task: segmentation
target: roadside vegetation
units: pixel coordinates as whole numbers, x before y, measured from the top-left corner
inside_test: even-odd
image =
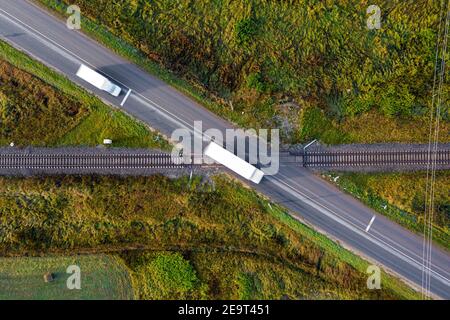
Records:
[[[371,299],[419,298],[417,294],[395,278],[383,273],[381,290],[368,290],[366,286],[368,263],[330,240],[294,219],[276,205],[271,206],[254,192],[222,177],[215,178],[213,183],[204,184],[200,178],[171,180],[160,176],[146,178],[78,177],[62,177],[20,179],[0,177],[0,255],[5,256],[16,256],[50,254],[57,255],[97,253],[101,252],[119,255],[131,270],[133,286],[137,297],[145,299],[162,298],[260,298]]]
[[[129,271],[121,259],[104,255],[84,255],[69,257],[56,256],[48,257],[26,257],[0,258],[0,300],[65,300],[69,299],[76,300],[81,299],[85,300],[92,299],[98,300],[133,299],[134,295]],[[71,273],[67,273],[67,268],[73,265],[79,266],[81,273],[81,289],[68,290],[67,281]],[[45,283],[44,278],[45,274],[51,274],[51,281]]]
[[[426,183],[426,172],[415,172],[413,173],[380,173],[376,174],[350,173],[334,173],[324,176],[345,191],[353,195],[366,204],[382,214],[415,232],[423,235],[424,227],[424,211]],[[449,196],[450,184],[450,171],[441,171],[436,174],[435,197],[435,211],[433,217],[433,240],[445,248],[450,249],[450,200]]]
[[[106,105],[97,98],[89,94],[62,76],[1,41],[0,42],[0,145],[5,146],[12,142],[19,146],[27,146],[31,145],[40,146],[94,146],[102,144],[104,138],[113,139],[114,146],[131,147],[142,147],[167,149],[169,145],[159,134],[152,132],[146,127],[122,112]]]
[[[79,0],[78,4],[85,18],[82,23],[83,30],[110,48],[203,103],[217,113],[245,127],[281,127],[286,142],[300,142],[315,138],[327,143],[374,142],[425,142],[428,136],[428,118],[439,15],[439,2],[430,0],[416,2],[383,0],[377,3],[382,12],[382,27],[379,31],[366,28],[368,1],[350,0],[281,2],[277,1],[169,1],[139,1]],[[68,1],[35,0],[64,16]],[[442,139],[448,142],[450,126],[448,107],[444,107],[441,125]],[[446,95],[449,88],[447,83],[443,89]]]

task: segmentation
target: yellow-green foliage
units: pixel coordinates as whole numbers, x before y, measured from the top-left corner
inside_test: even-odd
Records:
[[[148,253],[132,255],[129,264],[133,271],[136,285],[136,294],[139,299],[196,299],[204,297],[206,294],[205,290],[206,286],[201,284],[194,269],[188,260],[185,260],[181,254],[176,252],[159,252],[157,253]]]
[[[217,252],[209,253],[194,253],[190,255],[192,263],[198,271],[199,277],[209,284],[208,288],[209,297],[216,299],[313,299],[338,299],[356,297],[362,297],[366,294],[360,290],[364,285],[362,280],[358,280],[354,283],[344,283],[334,286],[325,278],[315,277],[294,265],[276,259],[244,253],[221,253]],[[355,294],[348,291],[344,287],[360,292]],[[380,296],[375,298],[389,298]]]
[[[164,250],[193,253],[186,258],[197,271],[177,255],[163,255],[135,257],[125,255],[125,259],[134,271],[134,283],[140,296],[145,298],[162,297],[245,297],[248,290],[239,286],[230,286],[240,273],[258,273],[265,285],[252,293],[258,297],[280,297],[283,292],[293,297],[328,297],[329,293],[342,298],[398,298],[415,296],[397,281],[387,277],[382,291],[366,290],[365,262],[295,221],[280,211],[274,211],[253,192],[221,178],[215,179],[215,186],[201,185],[198,177],[189,184],[187,178],[172,180],[158,176],[147,178],[71,177],[20,179],[0,178],[0,255],[33,254],[44,252],[64,253],[68,252],[108,250]],[[267,282],[276,275],[259,274],[269,262],[274,273],[283,273],[283,266],[289,266],[290,272],[303,280],[286,291],[282,286],[272,292]],[[223,284],[215,284],[214,277],[227,279]],[[218,253],[212,256],[195,254]],[[312,283],[317,281],[321,284],[318,288]],[[182,275],[172,274],[181,270]],[[230,266],[223,268],[225,261]],[[162,285],[167,279],[171,282]]]
[[[19,144],[40,144],[44,145],[53,143],[64,134],[72,129],[81,121],[88,111],[84,105],[72,97],[66,95],[62,95],[49,85],[27,73],[14,67],[5,61],[0,60],[0,141],[13,141]]]

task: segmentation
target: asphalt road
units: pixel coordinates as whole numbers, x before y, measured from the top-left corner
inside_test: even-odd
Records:
[[[0,34],[1,38],[50,66],[111,104],[120,106],[128,89],[132,88],[132,93],[121,108],[156,129],[169,136],[174,129],[185,128],[192,130],[194,120],[203,120],[203,129],[216,128],[222,131],[233,126],[210,112],[189,98],[80,33],[68,29],[64,23],[26,0],[0,0]],[[290,209],[294,215],[373,261],[381,264],[410,282],[420,287],[422,282],[422,257],[423,239],[376,213],[351,197],[344,194],[333,186],[317,177],[307,170],[296,166],[288,165],[280,167],[280,172],[275,176],[264,178],[261,184],[253,187],[273,200]],[[431,278],[431,293],[446,299],[450,299],[450,254],[434,246],[432,255]],[[122,86],[125,90],[117,99],[74,77],[81,62],[100,71]],[[368,231],[365,230],[374,216],[375,218]]]

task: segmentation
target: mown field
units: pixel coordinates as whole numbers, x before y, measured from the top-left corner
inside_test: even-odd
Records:
[[[104,138],[112,139],[115,146],[134,147],[145,147],[167,149],[169,145],[159,134],[151,132],[148,128],[134,120],[120,111],[103,104],[100,100],[89,94],[62,76],[0,41],[0,145],[7,145],[12,142],[19,146],[27,146],[31,145],[42,146],[80,145],[91,146],[102,144]]]
[[[412,173],[387,173],[373,174],[351,173],[333,173],[327,177],[345,191],[353,195],[377,211],[404,226],[418,233],[423,233],[424,229],[424,211],[426,183],[426,172],[416,172]],[[450,249],[450,199],[449,195],[450,185],[450,171],[441,171],[436,174],[434,199],[435,203],[435,210],[433,216],[433,239],[443,247]]]
[[[368,263],[292,218],[276,205],[270,206],[254,192],[219,176],[212,184],[204,184],[199,177],[189,183],[188,178],[173,180],[158,176],[147,178],[121,178],[85,176],[23,179],[0,178],[0,256],[51,254],[63,255],[67,254],[109,252],[120,255],[132,271],[133,286],[138,298],[239,298],[250,297],[279,299],[286,295],[291,298],[382,299],[417,298],[415,293],[393,277],[383,274],[381,290],[368,290],[366,286]]]
[[[91,299],[100,300],[105,299],[109,300],[118,299],[133,299],[134,295],[129,271],[121,259],[104,255],[87,255],[70,257],[55,256],[51,257],[28,257],[0,258],[0,300],[75,300],[81,299],[86,300]],[[68,290],[66,281],[71,274],[67,273],[67,268],[73,265],[80,267],[81,281],[81,289]],[[52,282],[44,282],[45,273],[51,273],[55,276]]]
[[[141,1],[79,0],[77,4],[86,18],[82,24],[83,30],[109,47],[197,99],[217,113],[245,127],[281,128],[285,141],[296,142],[317,138],[326,143],[369,142],[425,142],[428,137],[427,117],[430,107],[435,51],[439,21],[439,2],[431,0],[411,1],[383,0],[376,3],[381,9],[382,21],[380,30],[368,30],[366,9],[371,3],[365,0],[299,1],[282,2],[270,0],[256,1],[198,1],[180,0]],[[444,103],[442,112],[441,139],[449,142],[450,127],[448,105]],[[37,2],[65,16],[66,1],[37,0]],[[449,86],[445,83],[442,94],[448,99]]]

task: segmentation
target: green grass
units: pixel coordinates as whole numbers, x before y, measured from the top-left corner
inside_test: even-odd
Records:
[[[147,253],[136,255],[129,261],[130,267],[133,271],[134,282],[136,284],[136,294],[139,299],[149,300],[160,299],[168,300],[173,299],[188,299],[201,298],[205,296],[205,286],[200,283],[195,270],[190,263],[179,252],[157,252],[153,253]]]
[[[268,299],[341,299],[345,297],[358,297],[346,295],[342,284],[333,286],[331,281],[315,276],[285,261],[259,255],[242,252],[222,251],[214,250],[194,251],[182,251],[184,263],[189,265],[189,270],[195,269],[195,280],[188,291],[180,281],[158,282],[152,280],[154,272],[152,266],[157,257],[162,255],[181,256],[179,252],[157,252],[135,253],[124,257],[125,261],[130,261],[136,292],[140,293],[139,298],[155,298],[168,297],[172,299],[178,298],[187,299],[251,300]],[[164,267],[164,273],[169,279],[178,278],[177,273],[169,273],[173,267]],[[170,292],[170,295],[161,295],[161,292]],[[380,297],[386,298],[385,292]],[[361,283],[357,282],[355,287]]]
[[[65,257],[58,256],[48,257],[28,257],[0,258],[0,300],[84,300],[93,299],[97,300],[104,299],[111,300],[118,299],[133,299],[134,295],[131,283],[131,277],[128,269],[120,259],[114,257],[102,255],[81,256]],[[81,272],[81,289],[68,290],[66,282],[69,276],[66,269],[72,265],[77,265]],[[54,281],[46,283],[43,275],[49,272],[55,275]]]
[[[379,173],[375,174],[351,173],[334,173],[323,176],[331,181],[343,190],[356,197],[365,204],[403,226],[419,234],[423,234],[424,226],[424,212],[426,181],[426,172],[415,172],[413,173]],[[436,173],[435,198],[435,211],[433,217],[433,241],[450,250],[450,206],[448,194],[450,187],[450,172],[446,171],[440,171]]]
[[[0,144],[4,145],[14,141],[16,145],[59,146],[94,146],[102,144],[104,138],[112,139],[115,147],[133,147],[170,149],[169,143],[160,135],[151,131],[148,127],[120,111],[105,104],[70,81],[66,78],[0,40],[0,59],[8,62],[9,66],[3,62],[3,72],[13,73],[8,78],[8,82],[2,88],[0,93],[5,92],[0,98],[0,102],[7,101],[0,105],[0,111],[5,109],[4,114],[13,114],[6,119],[0,132]],[[13,80],[19,86],[11,86]],[[75,116],[71,114],[76,105]]]
[[[254,192],[222,177],[216,177],[213,185],[203,185],[197,176],[188,184],[188,177],[172,180],[158,176],[145,178],[83,177],[32,178],[28,179],[0,178],[0,254],[17,256],[49,252],[60,254],[83,252],[118,251],[133,272],[133,285],[139,296],[148,298],[172,296],[182,298],[214,298],[221,299],[245,297],[251,288],[253,297],[278,299],[285,294],[293,298],[380,299],[411,299],[419,297],[417,293],[391,276],[383,274],[382,290],[367,290],[366,285],[368,263],[354,254],[294,219],[280,207],[271,206]],[[184,260],[177,256],[136,256],[132,254],[137,248],[146,251],[169,251],[183,253]],[[241,273],[255,274],[254,285],[248,286],[238,280]],[[284,268],[299,282],[291,282],[285,277],[277,278],[276,274],[283,273]],[[168,278],[175,285],[160,286]],[[271,291],[270,281],[277,285]],[[272,270],[269,274],[261,271]],[[282,286],[289,282],[290,286]]]
[[[90,114],[76,127],[57,140],[56,145],[66,145],[77,146],[84,145],[93,146],[102,144],[104,138],[112,139],[115,147],[128,147],[155,148],[165,150],[171,150],[170,145],[164,137],[155,132],[151,131],[146,127],[122,112],[104,107],[106,108],[99,108]]]
[[[317,139],[327,144],[340,144],[347,143],[351,141],[348,136],[325,115],[323,111],[319,108],[307,108],[302,111],[301,116],[301,129],[300,136],[302,141],[310,141],[314,139]]]
[[[244,300],[256,299],[255,294],[255,293],[259,291],[256,287],[257,287],[255,283],[260,281],[259,277],[255,277],[255,274],[254,274],[247,272],[246,273],[242,272],[240,273],[239,273],[235,280],[235,284],[237,285],[238,289],[238,293],[239,299]]]
[[[401,117],[387,118],[374,111],[369,112],[339,121],[334,120],[318,107],[308,107],[303,109],[300,115],[300,139],[303,141],[309,141],[317,139],[326,144],[344,144],[357,142],[370,143],[381,143],[385,142],[402,143],[427,143],[429,135],[429,120],[424,118],[406,119]],[[440,141],[444,142],[448,141],[450,128],[450,124],[444,121],[440,127]]]

